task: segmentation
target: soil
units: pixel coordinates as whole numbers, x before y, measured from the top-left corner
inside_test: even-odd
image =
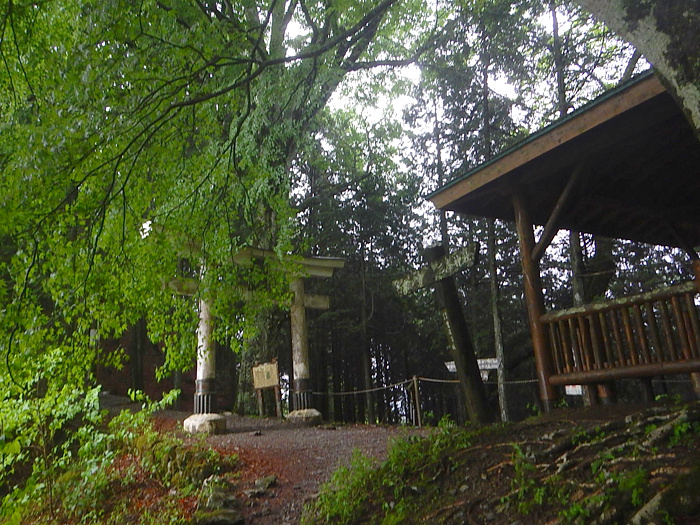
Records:
[[[514,475],[513,445],[517,445],[536,461],[532,479],[544,480],[561,470],[570,478],[580,477],[583,487],[590,476],[591,464],[608,444],[618,447],[625,437],[613,438],[613,432],[625,419],[639,421],[640,434],[649,433],[649,406],[613,405],[579,409],[561,409],[514,424],[494,427],[494,431],[484,433],[454,460],[462,466],[435,473],[434,482],[444,487],[448,501],[431,516],[420,518],[424,523],[482,523],[497,524],[551,522],[557,510],[541,506],[525,519],[512,508],[504,508],[499,503],[504,496],[512,495],[511,481]],[[227,415],[227,434],[207,437],[207,441],[217,449],[239,456],[241,468],[236,494],[245,504],[246,524],[298,524],[304,504],[314,497],[339,466],[349,464],[354,449],[379,459],[385,458],[392,439],[431,432],[414,428],[367,425],[297,427],[280,420]],[[700,461],[700,452],[696,447],[675,448],[673,454],[639,454],[634,463],[620,468],[642,468],[651,474],[660,473],[652,480],[669,483],[676,474],[686,472]],[[586,433],[591,436],[602,428],[608,432],[607,437],[589,445],[571,447],[572,435]],[[259,496],[250,496],[255,481],[266,476],[276,476],[276,484]],[[169,412],[160,416],[160,425],[176,428],[188,414]],[[584,491],[577,495],[583,503],[589,494]],[[626,428],[622,431],[628,436],[631,431]],[[693,519],[682,523],[698,523]],[[563,470],[562,461],[568,462]]]

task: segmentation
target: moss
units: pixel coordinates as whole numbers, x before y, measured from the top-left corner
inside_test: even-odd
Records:
[[[651,15],[652,8],[656,3],[649,0],[624,0],[624,9],[626,13],[625,19],[630,25],[632,30],[636,30],[639,21]]]

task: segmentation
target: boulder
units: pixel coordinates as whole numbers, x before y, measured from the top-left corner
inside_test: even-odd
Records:
[[[320,424],[322,421],[322,415],[317,409],[304,409],[302,410],[296,410],[289,413],[286,419],[290,422],[298,425],[309,426],[314,426]]]
[[[183,427],[186,432],[193,434],[201,433],[206,434],[217,434],[224,433],[226,429],[226,422],[225,417],[219,414],[194,414],[184,420]]]

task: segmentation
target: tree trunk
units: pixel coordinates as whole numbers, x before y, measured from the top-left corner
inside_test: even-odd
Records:
[[[555,71],[557,86],[557,108],[560,118],[564,117],[568,112],[569,106],[566,95],[565,70],[564,56],[562,50],[561,38],[559,32],[559,27],[558,18],[556,10],[556,3],[552,0],[549,2],[550,12],[552,19],[552,30],[553,42],[552,51],[554,59]]]
[[[479,371],[475,353],[456,287],[452,276],[437,282],[435,288],[438,305],[444,318],[451,355],[455,363],[460,384],[470,420],[475,423],[489,423],[492,419],[488,406],[485,390]],[[437,246],[426,250],[425,254],[426,262],[430,263],[444,256],[444,250],[442,246]]]
[[[445,181],[444,167],[442,157],[442,144],[437,103],[437,99],[434,99],[434,128],[433,132],[436,149],[436,169],[438,186],[441,187],[444,185]],[[441,242],[445,249],[445,253],[450,253],[449,228],[445,210],[438,210],[439,216],[439,223],[441,238]]]
[[[505,389],[504,351],[502,336],[502,330],[498,300],[499,292],[496,255],[496,239],[495,220],[490,218],[488,222],[487,239],[489,284],[491,299],[491,311],[493,326],[495,354],[499,364],[497,370],[498,396],[501,420],[505,422],[509,419],[508,414]],[[490,95],[489,83],[490,79],[489,74],[491,63],[491,54],[488,45],[490,38],[483,25],[480,30],[484,47],[481,54],[482,70],[482,143],[484,160],[489,161],[493,155],[492,149]]]
[[[369,316],[368,315],[366,277],[366,257],[365,248],[363,242],[361,249],[362,258],[360,271],[361,271],[362,294],[361,307],[361,349],[363,374],[365,394],[365,401],[367,422],[371,424],[376,423],[376,418],[373,393],[369,391],[373,388],[371,354],[369,342],[368,327]]]
[[[576,3],[588,11],[621,37],[636,47],[656,69],[669,91],[681,106],[699,141],[700,139],[700,59],[698,51],[700,47],[700,3],[696,0],[659,0],[654,2],[634,0],[576,0]]]

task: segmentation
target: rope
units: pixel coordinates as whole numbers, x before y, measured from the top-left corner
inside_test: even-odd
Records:
[[[410,379],[397,383],[383,386],[370,389],[351,391],[345,392],[312,392],[312,395],[325,396],[335,396],[356,395],[374,392],[391,388],[404,385],[414,381]]]
[[[420,381],[430,382],[435,383],[446,383],[455,384],[459,383],[459,380],[450,380],[436,379],[430,378],[418,377],[417,379]]]
[[[332,397],[337,396],[341,396],[358,395],[380,391],[412,383],[415,379],[408,379],[401,382],[369,389],[349,391],[345,392],[313,392],[310,394],[317,396],[328,396]],[[460,380],[449,380],[421,377],[417,377],[416,379],[423,382],[443,384],[458,384]],[[537,383],[537,379],[532,379],[528,380],[505,381],[505,385],[533,384]],[[497,381],[484,381],[484,384],[497,384]]]
[[[520,380],[508,381],[504,381],[504,384],[508,385],[509,384],[515,385],[522,384],[535,384],[539,381],[536,379],[532,379],[528,380]],[[498,384],[498,382],[496,381],[484,381],[485,384]]]

